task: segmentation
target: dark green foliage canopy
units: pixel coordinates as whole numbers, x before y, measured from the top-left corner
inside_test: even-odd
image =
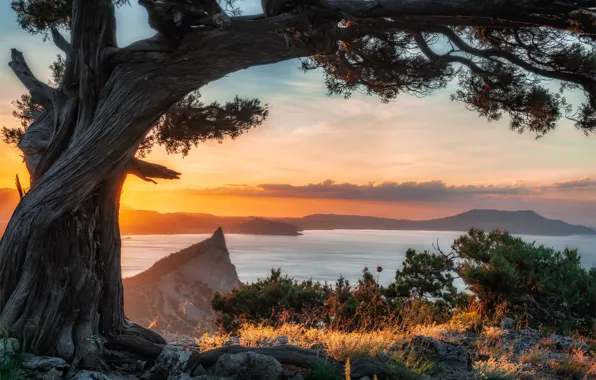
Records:
[[[523,19],[515,26],[458,26],[466,23],[464,17],[443,23],[435,17],[432,22],[420,16],[420,22],[394,17],[366,17],[353,21],[341,20],[343,27],[350,31],[340,42],[339,50],[332,54],[318,54],[303,59],[303,70],[324,69],[329,93],[349,97],[356,91],[378,95],[383,102],[394,100],[401,94],[428,95],[454,82],[458,85],[451,98],[492,122],[508,115],[511,129],[519,132],[530,131],[539,137],[554,129],[563,117],[573,120],[577,128],[587,134],[596,130],[596,57],[593,46],[596,35],[596,16],[591,2],[579,0],[550,2],[536,0],[531,3],[536,9],[534,18]],[[198,94],[191,94],[165,114],[140,146],[139,155],[145,155],[154,144],[165,145],[167,152],[187,154],[192,146],[209,139],[222,140],[226,135],[233,138],[262,123],[267,116],[267,106],[254,99],[236,99],[221,106],[217,103],[206,105],[200,102]],[[22,28],[32,33],[48,34],[52,28],[70,29],[74,0],[13,0],[11,4]],[[22,122],[22,128],[4,130],[4,140],[9,143],[17,143],[25,128],[42,110],[27,94],[13,104],[18,108],[15,114]],[[145,2],[164,8],[175,6],[199,6],[190,0],[149,0]],[[52,67],[52,86],[58,87],[64,68],[64,58],[60,57]],[[572,92],[585,93],[586,101],[580,104],[571,104],[565,97]],[[222,4],[231,15],[240,14],[234,0],[226,0]],[[129,0],[105,0],[117,6],[127,4]],[[568,24],[556,24],[562,20]]]

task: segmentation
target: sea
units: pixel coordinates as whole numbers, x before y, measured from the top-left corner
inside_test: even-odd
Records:
[[[396,269],[401,268],[408,248],[412,248],[418,251],[431,250],[438,245],[444,251],[449,251],[454,240],[465,232],[350,230],[306,231],[301,236],[272,236],[229,234],[225,236],[232,262],[236,267],[241,282],[251,282],[268,276],[273,268],[280,268],[282,273],[299,280],[327,281],[333,283],[341,276],[353,282],[361,277],[363,269],[367,267],[377,276],[376,266],[384,268],[378,275],[379,282],[385,285],[393,282]],[[130,277],[147,269],[159,259],[210,237],[208,234],[188,234],[184,235],[124,235],[122,243],[122,263],[123,277]],[[581,255],[582,265],[587,268],[596,266],[596,236],[543,236],[517,235],[525,241],[561,250],[565,248],[577,248]]]

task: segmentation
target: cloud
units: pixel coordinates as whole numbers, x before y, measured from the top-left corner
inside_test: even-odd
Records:
[[[425,201],[448,201],[463,200],[475,198],[544,196],[549,194],[550,190],[567,191],[590,188],[596,193],[595,182],[588,179],[556,183],[546,186],[534,186],[517,184],[513,185],[447,185],[444,181],[408,182],[396,182],[370,183],[362,185],[350,183],[337,183],[331,180],[303,185],[279,184],[262,184],[257,186],[239,185],[230,185],[211,189],[197,190],[201,195],[221,195],[250,197],[279,198],[326,199],[392,202]]]
[[[596,189],[596,180],[592,180],[589,178],[583,178],[583,179],[572,181],[563,182],[555,183],[547,188],[556,189],[589,189],[593,188]]]

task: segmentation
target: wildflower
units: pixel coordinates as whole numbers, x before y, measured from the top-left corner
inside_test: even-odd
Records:
[[[383,271],[383,270],[382,266],[377,266],[376,271],[379,273]]]

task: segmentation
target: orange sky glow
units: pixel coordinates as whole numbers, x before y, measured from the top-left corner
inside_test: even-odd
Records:
[[[398,218],[422,219],[446,216],[473,208],[532,209],[545,215],[596,226],[596,140],[577,131],[570,120],[561,119],[556,130],[539,140],[529,133],[520,135],[509,130],[507,117],[491,123],[449,99],[453,86],[423,99],[402,94],[395,102],[383,104],[376,98],[356,93],[349,101],[339,97],[327,97],[322,72],[302,74],[296,60],[271,66],[257,67],[233,74],[201,89],[204,100],[224,102],[234,97],[259,98],[270,106],[270,116],[264,124],[233,141],[209,142],[192,149],[188,157],[167,154],[158,146],[146,159],[182,172],[181,180],[160,182],[156,185],[133,178],[127,179],[122,196],[122,204],[128,207],[166,212],[200,212],[221,215],[299,216],[315,213],[359,214]],[[47,68],[58,52],[53,45],[19,30],[8,4],[0,4],[0,60],[8,63],[10,51],[16,41],[40,79],[47,80],[49,73]],[[118,10],[119,38],[122,45],[154,34],[147,26],[144,12],[137,4]],[[0,126],[16,126],[11,102],[25,91],[6,64],[0,67]],[[15,174],[26,187],[28,178],[20,153],[15,147],[0,143],[0,188],[15,188]],[[257,1],[246,0],[247,8],[261,9]],[[581,99],[581,94],[570,94],[570,100]],[[335,181],[333,185],[326,185],[328,179]]]

